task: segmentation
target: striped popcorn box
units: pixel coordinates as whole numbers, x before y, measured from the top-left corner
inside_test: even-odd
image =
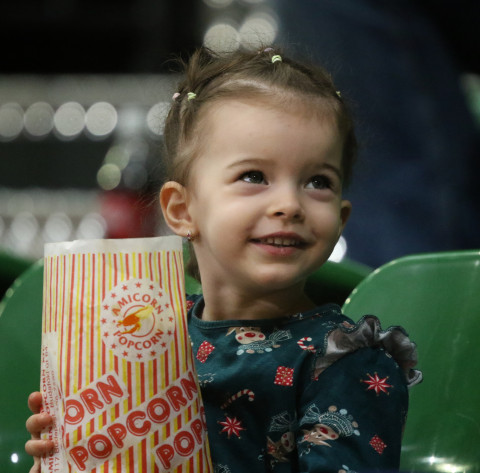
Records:
[[[43,438],[54,440],[58,446],[53,454],[42,459],[40,471],[51,473],[83,472],[110,473],[190,472],[207,473],[212,472],[204,415],[187,328],[181,237],[170,236],[154,238],[114,240],[86,240],[46,244],[45,251],[41,368],[41,386],[44,410],[55,417],[55,425],[41,434]]]

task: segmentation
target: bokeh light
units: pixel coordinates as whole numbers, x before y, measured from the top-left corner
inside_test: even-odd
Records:
[[[170,103],[165,102],[161,102],[152,106],[148,112],[146,119],[148,128],[154,135],[159,136],[163,135],[165,123],[166,118],[170,109]]]
[[[243,46],[255,49],[262,46],[272,44],[275,40],[278,33],[278,21],[273,14],[266,12],[255,12],[246,18],[239,30],[240,41]]]
[[[86,113],[85,118],[85,122],[87,130],[94,138],[102,138],[111,134],[117,125],[118,119],[118,115],[114,106],[107,102],[97,102],[90,107]]]
[[[54,111],[51,105],[45,102],[36,102],[29,106],[25,112],[24,117],[24,127],[29,136],[33,138],[42,138],[48,135],[52,131],[54,124]]]
[[[122,174],[120,170],[116,164],[107,163],[102,165],[97,174],[97,182],[101,189],[106,190],[112,190],[116,188],[120,183]]]
[[[6,103],[0,107],[0,141],[9,141],[14,139],[23,131],[23,119],[24,113],[22,107],[16,103]]]
[[[81,134],[85,126],[85,110],[78,102],[67,102],[60,106],[55,113],[54,120],[55,131],[57,132],[60,139],[68,140],[76,137]]]
[[[237,50],[240,44],[240,37],[236,28],[232,25],[226,22],[219,22],[209,27],[205,33],[203,42],[206,47],[218,52],[225,52]]]

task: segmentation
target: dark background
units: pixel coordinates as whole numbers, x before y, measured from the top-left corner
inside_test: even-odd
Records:
[[[233,0],[221,9],[201,0],[22,0],[2,3],[0,15],[0,85],[11,84],[11,94],[0,88],[0,107],[8,102],[19,102],[25,111],[34,100],[51,100],[54,109],[67,100],[79,101],[86,108],[101,97],[82,85],[86,77],[95,76],[110,84],[102,98],[120,108],[134,103],[145,114],[157,101],[168,101],[174,87],[174,57],[185,57],[202,42],[206,29],[216,20],[239,25],[252,11],[267,10],[278,20],[277,41],[298,54],[319,60],[332,70],[337,83],[354,106],[362,148],[349,197],[354,203],[354,211],[346,232],[349,258],[375,267],[405,254],[480,247],[479,149],[480,91],[480,44],[479,35],[480,3],[476,0],[449,1],[417,0],[279,0],[271,1]],[[98,191],[98,210],[107,221],[106,237],[148,236],[165,230],[151,204],[162,180],[161,138],[136,128],[143,152],[140,160],[149,177],[140,188],[131,189],[123,182],[111,192],[99,188],[96,175],[109,149],[116,144],[132,143],[133,138],[115,133],[94,141],[84,133],[71,140],[61,140],[53,133],[36,141],[22,132],[16,139],[0,140],[0,190],[9,190],[8,199],[28,200],[32,188],[59,191],[69,188]],[[32,246],[16,247],[9,232],[16,213],[0,204],[0,248],[34,259],[40,255]],[[48,85],[32,99],[17,84],[25,78]],[[53,85],[73,76],[81,86],[59,94]],[[163,76],[172,77],[171,88],[159,85]],[[39,217],[39,233],[46,216]],[[146,77],[152,77],[148,87],[143,85]],[[35,209],[18,207],[35,215]]]

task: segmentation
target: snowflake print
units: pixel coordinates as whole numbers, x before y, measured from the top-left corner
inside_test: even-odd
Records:
[[[241,422],[235,417],[233,418],[226,416],[226,417],[225,421],[221,422],[222,421],[218,421],[219,424],[223,426],[223,428],[220,433],[226,432],[227,433],[229,440],[231,436],[232,435],[236,435],[239,439],[240,437],[240,432],[243,430],[247,430],[241,426]]]
[[[374,390],[377,396],[378,396],[380,392],[384,393],[389,394],[387,390],[388,388],[392,388],[394,386],[387,383],[388,375],[384,378],[380,378],[376,372],[373,376],[367,373],[369,379],[360,381],[368,385],[367,390]]]
[[[381,455],[387,446],[383,441],[378,435],[375,435],[369,442],[372,447],[379,455]]]
[[[282,366],[278,366],[275,379],[274,384],[286,386],[293,386],[293,374],[294,370],[295,369]]]
[[[205,363],[208,357],[212,352],[215,348],[210,342],[206,341],[204,341],[199,347],[196,357],[201,363]]]

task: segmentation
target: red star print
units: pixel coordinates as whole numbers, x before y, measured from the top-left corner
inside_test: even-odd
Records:
[[[111,296],[114,300],[117,296],[115,293],[112,293]]]
[[[140,353],[138,353],[137,356],[138,359],[142,359],[143,357],[144,356]]]
[[[104,310],[108,310],[109,308],[109,306],[108,305],[104,305],[103,308]]]
[[[154,288],[155,287],[151,284],[149,287],[150,290],[153,290]]]
[[[226,416],[226,420],[222,422],[217,422],[221,425],[224,426],[222,430],[221,429],[221,433],[226,432],[228,436],[229,439],[233,433],[235,435],[239,438],[240,438],[240,431],[245,430],[247,430],[240,426],[242,425],[241,424],[240,420],[239,422],[236,417],[232,418]]]
[[[368,385],[367,390],[374,390],[378,397],[380,392],[388,393],[387,389],[393,387],[393,386],[387,383],[388,376],[381,379],[375,371],[375,375],[373,376],[368,373],[367,372],[368,380],[360,380]]]
[[[104,324],[108,321],[104,318],[102,318],[101,321],[102,324]]]
[[[128,288],[128,286],[127,285],[123,285],[122,288],[125,292]]]
[[[156,354],[156,353],[153,349],[150,353],[151,356],[155,356]]]
[[[141,283],[139,282],[138,282],[135,284],[137,288],[140,288],[141,287]]]
[[[125,358],[128,354],[128,352],[126,351],[125,352],[124,350],[123,355]]]

